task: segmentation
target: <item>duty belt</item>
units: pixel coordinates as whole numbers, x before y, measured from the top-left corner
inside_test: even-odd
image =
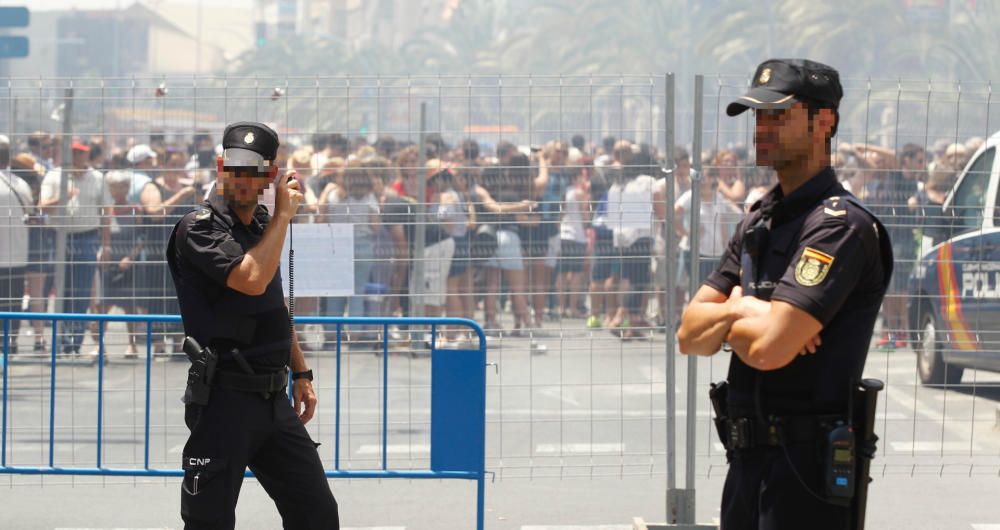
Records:
[[[715,422],[721,442],[726,450],[739,450],[760,447],[774,447],[792,444],[809,444],[820,438],[824,427],[843,420],[843,416],[831,415],[815,415],[813,416],[792,416],[782,417],[772,416],[763,421],[755,417],[716,418]]]
[[[288,373],[287,369],[267,374],[252,375],[226,371],[217,372],[215,382],[219,387],[233,390],[255,393],[262,393],[266,399],[272,394],[282,391],[287,387],[288,379]]]

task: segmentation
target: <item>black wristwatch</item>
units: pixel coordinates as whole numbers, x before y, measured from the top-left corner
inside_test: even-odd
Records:
[[[314,379],[312,369],[300,372],[292,372],[292,380],[294,381],[300,379],[305,379],[311,382]]]

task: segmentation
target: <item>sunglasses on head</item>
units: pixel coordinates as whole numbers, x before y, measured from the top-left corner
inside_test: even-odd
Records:
[[[789,109],[755,109],[754,111],[756,115],[764,118],[771,119],[777,118],[787,113]]]
[[[260,169],[254,167],[238,166],[236,167],[225,167],[223,168],[225,172],[229,172],[233,174],[237,177],[248,178],[269,178],[269,171],[260,171]]]

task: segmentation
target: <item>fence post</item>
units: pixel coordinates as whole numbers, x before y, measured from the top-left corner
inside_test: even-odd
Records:
[[[424,276],[425,264],[424,255],[426,242],[425,237],[426,232],[425,219],[426,206],[424,202],[426,195],[426,181],[424,173],[424,167],[426,163],[426,102],[421,102],[420,109],[420,124],[418,145],[417,190],[417,198],[415,206],[415,219],[416,223],[414,237],[413,268],[410,284],[412,298],[411,309],[412,316],[419,317],[424,317]]]
[[[61,182],[59,199],[56,209],[57,215],[67,219],[67,205],[69,190],[71,162],[72,127],[73,89],[72,85],[65,90],[65,105],[63,114],[60,171]],[[56,237],[54,283],[56,294],[55,312],[59,313],[63,311],[65,300],[65,277],[67,253],[66,249],[68,234],[66,225],[57,223],[55,227]],[[56,348],[55,343],[51,347]]]
[[[676,311],[676,290],[670,281],[676,278],[676,234],[674,225],[673,206],[675,202],[676,160],[674,153],[675,134],[674,127],[675,79],[674,74],[670,73],[665,76],[664,131],[665,174],[666,178],[665,193],[666,219],[665,226],[666,276],[667,280],[665,290],[666,307],[663,311],[667,329],[665,335],[666,373],[666,403],[667,463],[666,522],[677,523],[676,458],[676,396],[673,390],[676,385],[676,346],[673,328]]]
[[[700,181],[703,176],[702,159],[703,112],[704,98],[704,76],[699,74],[695,78],[693,139],[692,145],[691,162],[694,170],[691,176],[689,239],[691,266],[689,277],[689,297],[693,298],[700,284],[700,244],[699,240],[700,212]],[[678,518],[680,523],[695,523],[696,494],[694,477],[695,457],[697,363],[699,357],[691,355],[687,359],[686,433],[685,454],[686,458],[685,473],[685,484]]]

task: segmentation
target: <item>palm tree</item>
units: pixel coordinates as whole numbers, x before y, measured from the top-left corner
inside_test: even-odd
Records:
[[[401,54],[409,59],[411,72],[430,73],[496,73],[504,68],[500,58],[500,51],[507,47],[518,31],[511,23],[507,3],[503,1],[467,0],[461,3],[445,26],[431,26],[423,28],[401,47]]]
[[[897,0],[735,0],[708,2],[689,0],[623,0],[612,3],[601,0],[542,0],[526,10],[514,10],[507,1],[464,0],[446,25],[425,27],[397,51],[370,45],[356,49],[336,40],[307,40],[298,36],[276,40],[239,58],[229,72],[246,76],[261,71],[279,75],[329,71],[373,74],[502,73],[566,74],[679,72],[681,91],[687,90],[691,74],[721,71],[745,75],[768,56],[805,56],[837,66],[845,77],[924,77],[982,80],[998,77],[1000,65],[984,58],[985,50],[1000,49],[1000,37],[995,30],[1000,19],[997,6],[984,2],[972,13],[966,4],[959,4],[949,22],[920,23],[909,19]]]
[[[533,73],[573,73],[580,74],[603,73],[660,73],[678,70],[685,43],[685,13],[683,0],[627,0],[611,3],[599,0],[585,0],[574,2],[561,0],[541,3],[532,9],[525,18],[538,23],[531,37],[506,52],[521,57],[524,68]]]
[[[897,0],[843,0],[836,2],[817,0],[771,0],[767,2],[741,0],[720,5],[706,15],[718,23],[704,26],[706,30],[699,38],[699,51],[713,59],[724,72],[749,72],[766,57],[807,57],[839,67],[843,77],[917,77],[986,79],[985,73],[998,68],[983,58],[983,49],[994,49],[998,39],[993,24],[997,21],[997,7],[983,4],[975,14],[966,5],[958,8],[951,20],[913,21]]]

